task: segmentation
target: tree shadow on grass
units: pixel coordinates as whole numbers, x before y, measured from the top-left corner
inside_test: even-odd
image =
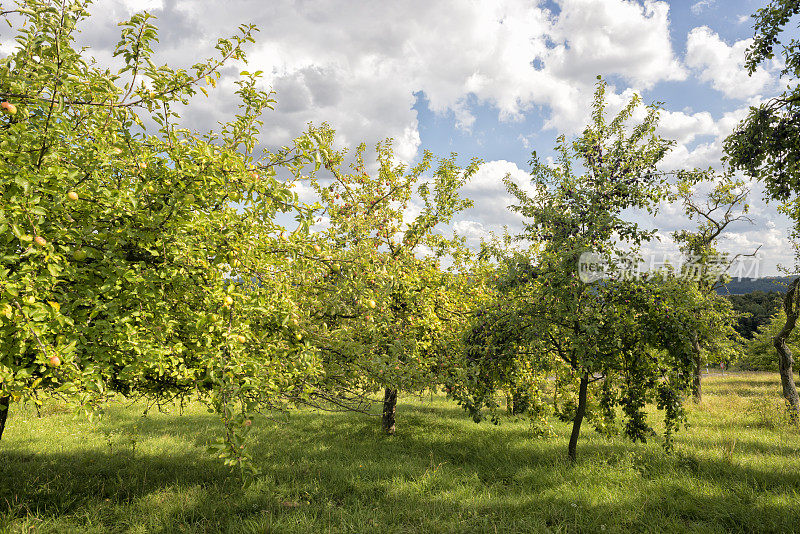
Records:
[[[630,444],[620,439],[606,440],[587,429],[579,445],[579,461],[573,466],[565,460],[566,439],[532,439],[525,424],[476,425],[459,409],[429,405],[422,408],[402,406],[398,436],[383,436],[377,420],[353,414],[296,413],[288,424],[254,425],[251,447],[264,478],[246,490],[220,463],[192,446],[163,455],[101,449],[78,453],[44,451],[32,453],[30,444],[17,442],[15,451],[1,452],[0,511],[9,517],[49,520],[54,532],[68,523],[78,529],[87,516],[115,531],[134,526],[138,518],[151,532],[248,530],[362,532],[381,526],[411,532],[446,531],[567,531],[633,530],[792,531],[800,521],[800,511],[792,499],[800,490],[800,474],[777,465],[756,467],[731,460],[705,458],[696,452],[721,446],[713,438],[694,442],[695,449],[668,456],[655,445]],[[218,423],[215,415],[153,416],[143,425],[139,415],[115,413],[103,423],[116,431],[136,433],[139,439],[174,435],[188,443],[205,443]],[[791,452],[790,447],[744,442],[736,447],[775,457]]]
[[[220,489],[235,489],[222,466],[211,458],[191,453],[172,452],[168,457],[145,456],[128,451],[109,453],[102,450],[84,451],[78,454],[45,452],[32,453],[13,451],[0,453],[3,466],[0,482],[0,511],[17,515],[31,514],[51,517],[79,512],[88,506],[107,503],[114,504],[129,503],[140,497],[169,488],[196,486]]]

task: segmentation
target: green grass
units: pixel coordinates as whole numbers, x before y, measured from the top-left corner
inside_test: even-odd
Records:
[[[256,420],[252,450],[265,476],[246,490],[204,451],[208,440],[216,436],[218,421],[198,404],[181,414],[151,414],[143,419],[141,405],[114,404],[101,422],[93,424],[75,418],[56,403],[47,404],[40,418],[31,407],[13,406],[0,450],[0,532],[444,532],[800,532],[800,433],[779,421],[779,386],[776,374],[747,373],[706,379],[703,407],[689,407],[691,427],[678,434],[675,454],[665,454],[657,441],[643,445],[600,437],[586,425],[579,444],[577,464],[571,466],[565,459],[568,424],[555,424],[556,438],[533,439],[525,419],[507,420],[499,426],[473,423],[459,408],[440,397],[405,398],[398,411],[398,436],[385,438],[379,431],[379,421],[355,414],[294,413],[287,421]]]

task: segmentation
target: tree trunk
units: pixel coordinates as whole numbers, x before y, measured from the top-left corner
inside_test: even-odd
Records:
[[[577,443],[580,432],[580,427],[586,411],[587,401],[587,393],[589,377],[589,373],[587,371],[581,378],[579,392],[579,397],[568,448],[568,456],[570,460],[574,462],[576,459],[576,451]]]
[[[698,404],[702,402],[701,360],[701,350],[698,333],[696,331],[693,333],[692,346],[692,350],[694,362],[694,371],[693,390],[694,402]]]
[[[0,439],[1,441],[5,427],[10,405],[10,395],[5,397],[0,397]]]
[[[398,390],[386,387],[385,392],[383,408],[382,421],[383,430],[388,434],[391,435],[395,434],[395,419]]]
[[[800,400],[794,380],[793,373],[793,358],[790,350],[787,345],[786,341],[794,329],[800,312],[797,300],[798,296],[797,290],[800,278],[793,281],[784,298],[784,308],[786,315],[786,324],[774,339],[773,343],[777,351],[779,362],[779,369],[784,397],[788,403],[792,418],[796,420],[800,411]]]

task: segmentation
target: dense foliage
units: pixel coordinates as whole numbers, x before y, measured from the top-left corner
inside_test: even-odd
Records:
[[[457,164],[455,155],[437,160],[428,152],[413,168],[396,162],[389,142],[377,146],[377,171],[371,176],[367,171],[363,145],[358,148],[350,172],[341,169],[345,154],[331,151],[325,152],[324,165],[332,177],[312,183],[322,206],[314,216],[327,217],[328,227],[317,235],[331,250],[325,261],[327,267],[309,282],[303,297],[306,307],[312,310],[312,338],[323,358],[324,378],[316,384],[318,397],[338,406],[369,410],[368,394],[384,389],[383,425],[389,434],[395,431],[395,409],[398,391],[420,391],[440,384],[440,372],[457,342],[462,324],[461,313],[470,307],[463,301],[470,293],[480,292],[481,280],[471,280],[457,268],[463,267],[463,244],[456,238],[448,239],[435,229],[439,225],[449,222],[454,214],[470,206],[472,201],[460,197],[458,190],[477,171],[478,161],[473,159],[465,169]],[[409,219],[408,212],[414,195],[423,207],[415,217]],[[440,267],[440,263],[445,255],[453,264],[450,273]],[[327,143],[331,145],[333,132],[327,131]]]
[[[598,396],[604,422],[599,427],[611,432],[618,406],[625,415],[624,433],[634,441],[647,439],[652,431],[645,418],[645,404],[653,401],[666,412],[665,442],[668,447],[682,417],[682,392],[692,374],[692,333],[708,334],[721,328],[717,314],[700,313],[710,308],[708,294],[671,276],[628,276],[615,265],[653,235],[625,218],[625,209],[655,210],[664,196],[664,176],[655,169],[672,144],[655,134],[659,109],[646,106],[644,119],[628,130],[625,126],[641,104],[636,96],[613,120],[606,121],[605,82],[598,82],[591,123],[573,143],[561,137],[556,148],[559,155],[555,165],[545,165],[533,154],[532,194],[507,177],[505,185],[519,203],[511,207],[525,218],[525,232],[519,238],[530,243],[528,264],[516,254],[512,259],[492,313],[483,314],[468,336],[468,379],[451,393],[473,412],[484,406],[495,407],[491,394],[524,368],[527,382],[555,372],[556,380],[577,391],[576,408],[563,415],[574,422],[568,452],[573,460],[582,422],[587,415],[590,384],[602,383]],[[589,281],[578,278],[579,257],[590,251],[609,265],[606,278]]]
[[[737,367],[746,371],[778,371],[778,360],[775,353],[774,339],[786,322],[786,314],[780,307],[766,322],[760,325],[752,338],[746,344],[742,355],[737,363]],[[796,355],[800,344],[799,333],[793,332],[787,340],[787,344],[792,353]]]
[[[243,45],[252,40],[252,27],[242,27],[239,36],[217,42],[218,57],[183,70],[153,64],[151,60],[157,33],[148,15],[136,15],[123,25],[115,54],[124,64],[115,74],[90,64],[74,46],[75,28],[88,14],[83,4],[30,1],[17,11],[20,21],[17,49],[0,61],[0,97],[12,105],[0,119],[0,333],[0,398],[5,402],[36,399],[43,389],[70,396],[86,409],[96,405],[111,391],[145,396],[154,402],[197,394],[224,418],[226,433],[216,452],[239,465],[250,411],[301,395],[303,381],[314,372],[314,351],[297,340],[286,324],[294,308],[282,268],[307,246],[303,238],[281,242],[275,215],[298,207],[296,195],[276,177],[279,166],[290,176],[301,177],[304,165],[314,165],[321,146],[308,134],[276,152],[254,153],[261,113],[273,105],[272,93],[257,89],[257,76],[245,73],[236,85],[240,112],[217,132],[201,135],[181,127],[176,109],[217,78],[223,65],[232,60],[244,60]],[[246,284],[230,283],[240,277]]]
[[[672,190],[658,166],[674,143],[655,134],[660,110],[634,97],[615,118],[606,118],[605,82],[598,81],[590,123],[574,141],[559,136],[556,162],[548,165],[533,154],[530,185],[503,180],[525,222],[522,234],[471,253],[463,240],[441,228],[473,203],[459,192],[480,167],[477,158],[460,165],[456,153],[439,159],[427,152],[411,165],[396,161],[390,140],[378,145],[372,162],[362,144],[353,154],[334,150],[334,132],[329,126],[313,127],[273,151],[256,146],[263,113],[272,108],[275,95],[260,88],[259,73],[242,72],[235,85],[239,112],[215,132],[201,133],[182,127],[179,109],[215,85],[226,65],[246,60],[244,49],[256,28],[244,25],[236,36],[217,42],[218,56],[184,69],[153,64],[157,32],[149,14],[137,14],[123,24],[115,55],[123,64],[116,73],[98,67],[74,47],[76,27],[88,17],[87,4],[28,0],[14,10],[18,47],[0,62],[0,437],[10,404],[55,394],[93,414],[112,395],[143,398],[151,406],[198,398],[222,419],[223,433],[210,450],[246,474],[256,472],[245,447],[255,413],[300,405],[374,413],[381,404],[384,430],[393,435],[398,393],[444,390],[480,421],[486,412],[497,421],[503,395],[510,413],[531,415],[537,434],[552,433],[551,415],[573,423],[568,452],[573,461],[583,419],[607,436],[621,432],[636,442],[654,435],[645,410],[649,403],[664,411],[664,443],[668,449],[684,416],[683,401],[700,361],[730,358],[734,312],[710,287],[684,283],[678,272],[636,276],[623,265],[653,236],[627,217],[631,210],[654,213]],[[677,235],[688,253],[709,256],[721,229],[703,224]],[[712,192],[712,200],[733,208],[745,203],[737,182],[729,179]],[[589,252],[608,269],[600,280],[579,277],[579,259]],[[316,195],[313,206],[299,202],[298,182]],[[295,217],[293,230],[277,222]]]
[[[751,293],[739,295],[730,295],[728,298],[734,310],[738,315],[736,330],[739,335],[746,339],[752,339],[760,327],[768,322],[776,311],[780,306],[780,293],[777,291],[771,291],[767,292],[758,290]]]

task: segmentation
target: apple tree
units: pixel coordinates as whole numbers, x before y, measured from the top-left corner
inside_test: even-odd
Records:
[[[536,267],[531,261],[531,251],[514,249],[511,245],[511,237],[506,233],[502,239],[495,238],[488,242],[483,242],[471,275],[477,279],[483,279],[485,288],[481,299],[473,304],[467,327],[460,338],[461,358],[452,362],[446,391],[479,423],[487,414],[495,424],[500,422],[499,410],[504,396],[507,413],[511,415],[528,415],[536,432],[543,435],[551,433],[549,418],[552,410],[545,400],[547,379],[552,370],[551,359],[526,339],[526,320],[518,314],[518,307],[506,305],[514,298],[508,298],[522,286],[530,284],[536,277]]]
[[[292,401],[303,394],[303,383],[317,372],[315,350],[298,340],[289,322],[298,305],[290,297],[286,266],[308,249],[308,213],[280,175],[299,178],[319,165],[319,139],[308,132],[277,151],[255,152],[261,114],[273,106],[273,93],[258,88],[258,75],[246,73],[236,82],[239,113],[217,131],[201,135],[181,125],[178,110],[196,95],[214,86],[224,64],[245,60],[243,47],[252,40],[252,26],[242,26],[238,35],[217,42],[218,56],[183,70],[152,62],[157,33],[149,14],[137,14],[123,24],[115,55],[123,64],[115,73],[97,66],[73,46],[76,31],[89,15],[86,2],[66,3],[32,0],[20,3],[13,15],[17,24],[16,48],[0,62],[0,98],[7,104],[0,120],[0,327],[0,414],[4,423],[10,403],[30,399],[36,403],[44,391],[62,395],[90,410],[113,392],[144,397],[155,403],[197,394],[222,416],[226,435],[214,451],[231,464],[245,464],[243,440],[255,410]],[[274,221],[277,213],[298,211],[301,224],[291,240],[279,238],[285,230]]]
[[[701,367],[704,361],[730,361],[735,356],[741,341],[733,328],[736,315],[729,300],[717,294],[717,290],[730,280],[730,271],[742,254],[732,255],[723,253],[717,248],[720,237],[731,225],[741,221],[752,222],[748,215],[749,208],[747,201],[749,190],[743,181],[730,175],[717,176],[711,171],[687,171],[678,173],[677,195],[688,218],[698,223],[694,230],[684,229],[672,233],[672,237],[686,257],[682,275],[697,286],[700,291],[706,294],[710,305],[703,313],[710,326],[703,337],[697,332],[693,333],[694,376],[693,387],[694,402],[700,403],[702,399]],[[714,182],[705,199],[701,199],[696,189],[708,182]],[[745,256],[754,256],[757,251]]]
[[[470,201],[459,197],[458,190],[476,170],[479,163],[474,160],[465,168],[459,167],[454,156],[437,160],[427,151],[419,163],[410,167],[396,162],[389,141],[377,146],[377,171],[369,175],[363,145],[358,148],[349,172],[341,170],[344,154],[326,150],[324,164],[330,172],[329,180],[314,183],[322,208],[317,216],[327,218],[328,228],[319,235],[326,244],[327,267],[311,285],[309,296],[316,304],[314,343],[319,347],[325,362],[325,380],[320,385],[320,394],[329,400],[360,399],[356,404],[368,411],[362,395],[383,390],[382,426],[387,433],[394,434],[398,391],[417,391],[434,386],[462,323],[459,314],[461,296],[471,284],[462,272],[442,270],[440,260],[447,255],[458,264],[462,247],[458,239],[448,238],[437,230],[437,225],[448,222],[454,214],[471,205]],[[417,215],[409,215],[416,206]]]
[[[651,433],[643,407],[652,400],[665,410],[667,447],[682,416],[681,393],[691,375],[691,327],[696,326],[692,314],[702,302],[696,291],[665,275],[637,276],[623,261],[654,235],[625,218],[625,210],[655,211],[666,193],[665,176],[656,167],[672,145],[655,134],[659,109],[647,105],[643,120],[627,128],[641,102],[635,96],[613,120],[606,121],[605,82],[598,82],[590,123],[572,143],[560,136],[556,149],[558,156],[554,165],[543,164],[534,153],[531,185],[535,192],[529,193],[507,176],[505,184],[518,203],[510,208],[525,217],[521,241],[530,243],[532,256],[525,282],[503,293],[496,308],[514,314],[515,329],[510,333],[518,355],[525,355],[542,370],[552,369],[576,387],[577,404],[568,416],[573,423],[567,454],[574,461],[582,422],[587,415],[591,384],[602,383],[598,396],[606,417],[612,418],[618,405],[625,414],[624,433],[633,440],[646,440]],[[605,276],[587,280],[578,275],[582,254],[589,252],[605,269]]]

